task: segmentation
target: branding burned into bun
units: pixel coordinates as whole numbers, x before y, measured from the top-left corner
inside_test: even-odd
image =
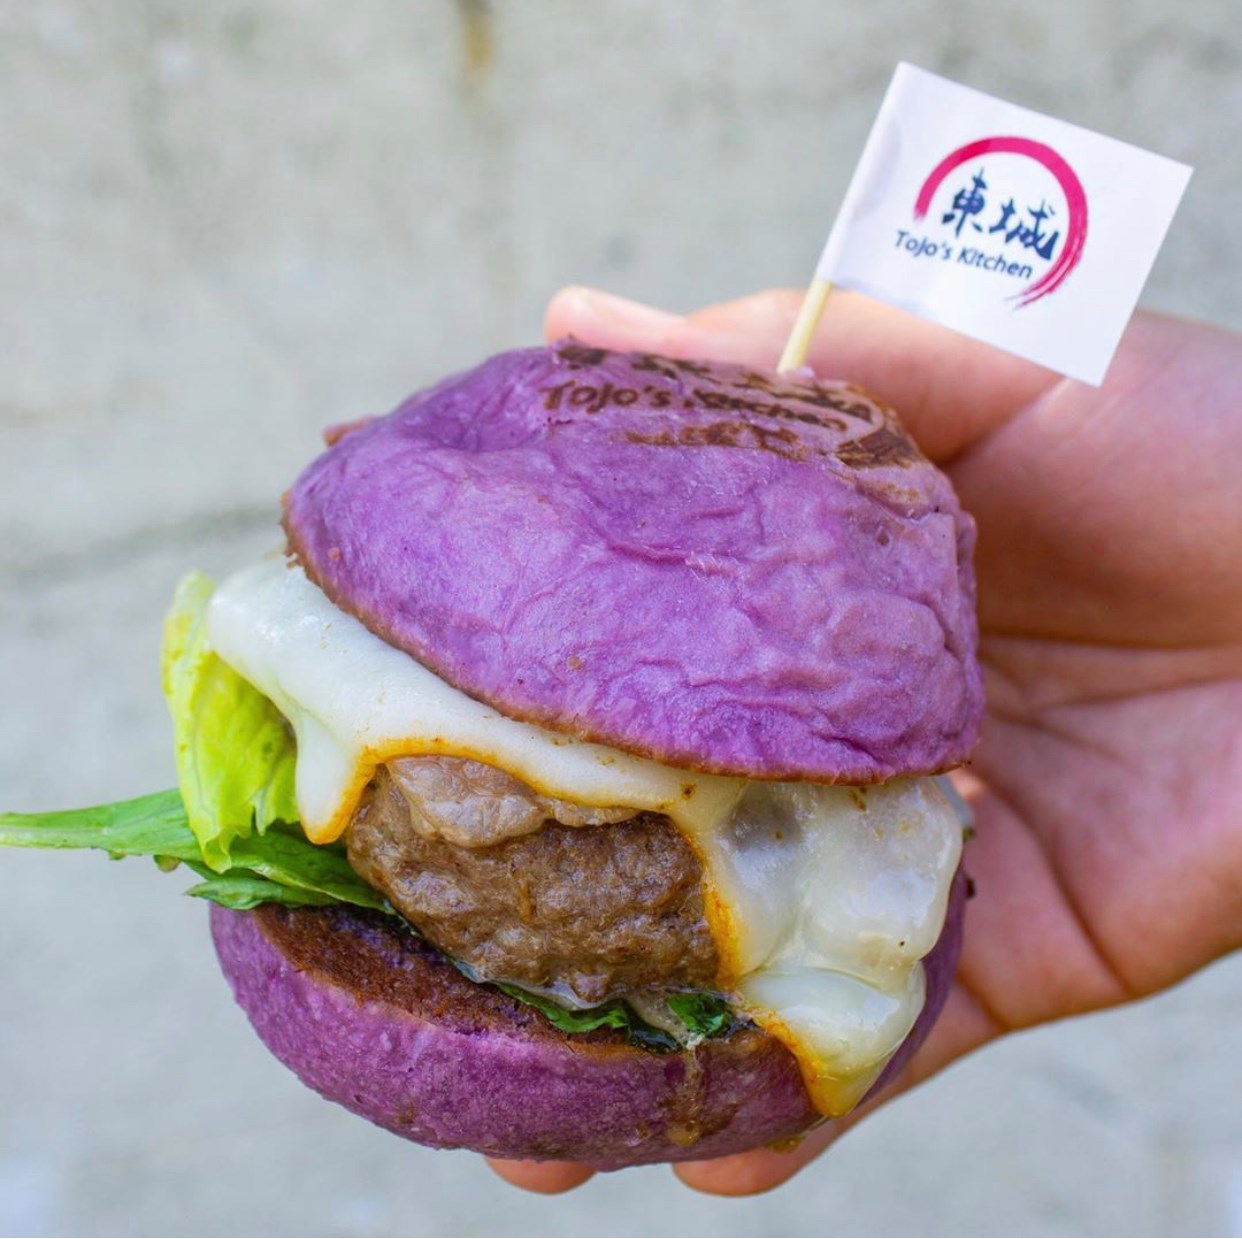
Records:
[[[921,456],[891,411],[855,387],[719,364],[613,352],[566,342],[497,356],[412,398],[387,416],[341,428],[285,495],[286,550],[213,586],[197,577],[182,586],[166,633],[165,683],[177,725],[181,793],[111,808],[90,845],[119,850],[117,821],[131,822],[132,849],[186,862],[203,876],[218,953],[236,996],[270,1049],[320,1093],[412,1140],[518,1158],[567,1158],[603,1166],[718,1156],[794,1136],[849,1109],[899,1071],[936,1019],[957,960],[964,896],[961,805],[940,775],[968,757],[981,717],[969,521],[945,477]]]

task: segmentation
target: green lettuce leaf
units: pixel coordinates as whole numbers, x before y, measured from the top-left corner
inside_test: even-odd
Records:
[[[615,1028],[623,1031],[632,1043],[651,1049],[673,1051],[681,1048],[679,1041],[667,1031],[656,1028],[644,1021],[624,1001],[616,1000],[603,1005],[582,1010],[567,1009],[545,996],[535,994],[514,985],[497,983],[496,987],[513,998],[537,1009],[556,1027],[566,1032],[575,1033],[587,1032],[603,1027]]]
[[[587,1032],[603,1027],[626,1028],[637,1018],[631,1010],[618,1000],[604,1005],[580,1010],[567,1009],[546,996],[535,994],[520,987],[505,983],[494,983],[498,989],[512,997],[539,1010],[558,1028],[571,1032]]]
[[[265,903],[279,903],[287,906],[330,905],[338,901],[332,897],[289,887],[252,874],[238,871],[220,874],[204,869],[206,880],[186,890],[185,895],[203,898],[234,910],[249,910]]]
[[[694,1037],[708,1038],[727,1034],[737,1022],[737,1018],[725,999],[718,995],[705,992],[681,992],[667,995],[666,1004]]]
[[[37,814],[0,814],[0,846],[98,849],[117,859],[129,856],[151,856],[164,868],[181,861],[206,880],[187,892],[232,907],[252,907],[266,899],[287,904],[322,905],[337,902],[392,912],[384,898],[354,873],[341,847],[312,845],[297,829],[275,824],[265,833],[234,842],[227,872],[222,875],[206,864],[178,791],[171,790],[128,801],[86,809]]]
[[[227,872],[234,841],[265,831],[273,822],[296,823],[298,815],[294,794],[296,747],[291,730],[275,705],[228,666],[208,645],[205,618],[214,583],[200,573],[191,573],[179,585],[165,623],[161,660],[162,683],[173,721],[178,779],[190,826],[199,843],[203,860],[215,872]]]
[[[31,814],[0,814],[0,845],[61,849],[93,848],[105,851],[114,859],[130,856],[150,856],[199,863],[201,856],[196,838],[189,828],[180,795],[175,789],[122,802],[83,809]]]
[[[664,1001],[670,1012],[683,1027],[680,1031],[655,1026],[645,1020],[624,1000],[615,1000],[597,1007],[580,1010],[567,1009],[548,997],[532,993],[518,986],[498,982],[495,987],[512,997],[539,1010],[555,1027],[567,1032],[587,1032],[606,1026],[624,1031],[630,1041],[651,1049],[677,1050],[705,1038],[727,1035],[737,1024],[739,1020],[722,996],[702,991],[688,991],[666,995]]]
[[[237,841],[233,846],[232,863],[234,869],[242,869],[286,889],[294,889],[319,897],[305,902],[341,902],[391,913],[391,907],[380,893],[358,876],[348,862],[344,848],[340,844],[318,845],[309,842],[298,828],[275,824],[265,835]]]

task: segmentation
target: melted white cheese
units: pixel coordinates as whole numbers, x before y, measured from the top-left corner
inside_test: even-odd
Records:
[[[717,825],[701,849],[714,893],[725,897],[734,950],[724,955],[734,971],[724,979],[756,1022],[796,1051],[817,1104],[828,1113],[843,1113],[858,1101],[911,1028],[922,1008],[924,995],[922,959],[936,943],[944,923],[949,886],[961,854],[962,824],[935,779],[896,780],[868,789],[804,783],[751,783],[730,816]]]
[[[441,752],[488,762],[515,775],[542,794],[593,806],[624,806],[666,814],[694,848],[702,864],[705,911],[721,959],[720,985],[752,1019],[794,1052],[815,1103],[824,1114],[843,1114],[864,1094],[913,1025],[924,1002],[922,959],[939,936],[961,847],[961,821],[935,779],[897,780],[868,790],[808,783],[769,783],[697,774],[511,719],[455,689],[335,606],[298,568],[272,557],[222,583],[208,611],[208,635],[220,656],[273,701],[294,727],[298,744],[296,792],[305,832],[315,842],[328,842],[343,833],[377,764],[398,757]]]

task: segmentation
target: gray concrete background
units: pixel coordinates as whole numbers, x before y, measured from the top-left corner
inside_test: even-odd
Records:
[[[6,3],[0,7],[0,804],[17,809],[93,803],[171,784],[172,762],[156,671],[157,625],[176,577],[191,565],[219,573],[272,543],[277,495],[315,448],[321,424],[387,408],[411,388],[499,348],[535,340],[545,299],[560,283],[583,280],[678,308],[808,276],[894,63],[901,58],[1197,165],[1195,177],[1148,289],[1147,304],[1240,325],[1242,9],[1237,3],[745,3],[423,2]],[[1238,1064],[1242,960],[1228,960],[1155,1002],[1019,1037],[966,1062],[864,1126],[790,1188],[734,1203],[690,1195],[660,1168],[601,1178],[567,1199],[527,1198],[491,1179],[473,1157],[410,1148],[312,1096],[261,1051],[213,966],[201,908],[145,863],[68,855],[7,854],[0,859],[0,1232],[40,1234],[1192,1234],[1242,1231],[1242,1076]]]

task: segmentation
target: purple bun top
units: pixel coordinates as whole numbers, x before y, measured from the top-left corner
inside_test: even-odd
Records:
[[[286,497],[285,530],[306,571],[337,604],[458,688],[505,714],[687,768],[754,777],[861,783],[945,769],[964,760],[975,740],[982,709],[971,558],[975,531],[946,478],[919,453],[892,412],[855,387],[729,365],[615,353],[564,340],[554,346],[505,353],[410,399],[389,416],[346,429],[300,476]]]

